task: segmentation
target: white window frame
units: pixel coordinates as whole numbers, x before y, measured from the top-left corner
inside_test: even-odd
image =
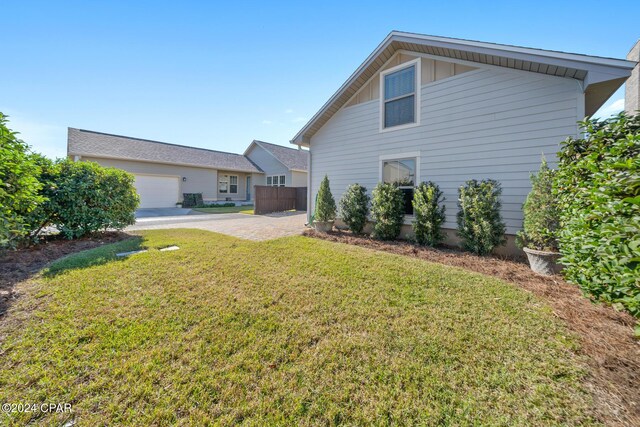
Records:
[[[385,70],[380,73],[380,77],[379,116],[379,132],[387,132],[410,128],[420,125],[421,111],[421,58],[417,58],[403,63],[386,70]],[[416,86],[414,100],[414,114],[415,122],[385,128],[384,125],[385,102],[384,95],[384,90],[385,76],[403,69],[411,67],[411,65],[415,67]]]
[[[417,151],[415,152],[406,152],[394,154],[384,155],[379,155],[379,175],[378,182],[383,182],[383,166],[385,161],[411,160],[415,160],[415,166],[414,189],[422,182],[420,172],[421,151]],[[404,223],[406,224],[410,224],[415,215],[406,215],[405,213],[404,218],[405,218]]]
[[[230,194],[229,191],[229,180],[228,175],[220,175],[218,179],[218,193],[221,194]],[[226,190],[224,191],[221,190],[221,185],[219,184],[223,183],[223,182],[227,184]]]
[[[272,175],[267,177],[267,186],[278,187],[285,187],[286,185],[286,175]],[[269,184],[268,183],[269,178],[270,180],[271,178],[272,182],[272,184]],[[276,185],[273,184],[275,182],[279,183]]]
[[[229,190],[228,194],[238,194],[239,186],[239,176],[237,175],[228,175],[228,190]],[[231,178],[234,177],[236,178],[236,184],[231,184]],[[234,192],[231,191],[231,186],[234,185],[236,186],[236,191]]]

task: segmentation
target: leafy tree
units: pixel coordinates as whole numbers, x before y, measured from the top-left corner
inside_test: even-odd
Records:
[[[394,184],[381,182],[374,188],[371,209],[371,215],[374,222],[373,237],[383,240],[391,240],[397,238],[400,233],[403,222],[405,205],[404,196],[401,190]]]
[[[442,191],[436,183],[429,181],[418,185],[414,192],[413,204],[415,219],[413,226],[417,242],[422,245],[436,246],[443,241],[444,237],[441,227],[445,220],[445,206],[441,204],[445,201]]]
[[[331,192],[329,180],[326,174],[321,183],[317,196],[317,200],[314,218],[315,221],[326,222],[334,221],[336,216],[336,205],[335,200]]]
[[[367,193],[367,189],[359,184],[358,183],[348,186],[340,201],[340,208],[341,218],[353,233],[358,234],[362,233],[367,221],[367,217],[369,210],[370,197]]]
[[[462,239],[462,245],[464,249],[480,255],[488,255],[495,247],[506,243],[505,233],[506,227],[502,220],[500,212],[501,206],[501,188],[499,182],[492,180],[469,180],[458,190],[459,198],[458,203],[459,211],[457,215],[458,229],[458,234]]]
[[[553,188],[555,172],[549,168],[543,155],[540,168],[537,174],[532,174],[531,177],[532,188],[523,205],[523,212],[524,216],[523,227],[523,231],[518,233],[516,241],[518,246],[532,249],[550,251],[556,251],[558,246],[557,241],[557,234],[559,226],[559,219],[560,215],[557,197],[553,192]]]
[[[579,285],[583,291],[593,299],[610,303],[620,309],[625,309],[635,316],[640,318],[640,115],[630,116],[623,113],[605,120],[590,119],[579,123],[586,135],[582,138],[567,138],[558,154],[559,162],[555,186],[556,193],[559,197],[560,219],[559,248],[562,255],[560,262],[565,265],[563,273],[568,280]],[[640,335],[640,326],[637,331]]]
[[[28,145],[17,137],[17,133],[8,128],[7,116],[0,112],[0,247],[13,247],[25,236],[29,233],[30,225],[25,216],[35,209],[44,199],[39,192],[42,186],[38,179],[40,172],[37,156],[30,152]]]

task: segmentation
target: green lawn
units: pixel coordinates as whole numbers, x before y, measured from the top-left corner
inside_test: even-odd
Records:
[[[0,331],[6,337],[0,348],[0,402],[71,402],[78,425],[314,425],[416,425],[526,425],[589,424],[590,401],[581,384],[584,373],[575,353],[576,344],[545,305],[533,296],[497,279],[427,262],[304,237],[294,237],[265,242],[252,242],[198,230],[155,230],[142,233],[143,238],[88,251],[55,263],[39,280],[22,285],[24,293]],[[36,414],[0,414],[0,425],[34,423],[59,426],[68,416]],[[115,261],[113,253],[140,245],[149,248],[149,252]],[[156,249],[175,244],[182,250],[162,253]]]
[[[233,213],[237,213],[254,214],[253,205],[247,205],[245,206],[233,206],[225,207],[226,206],[215,207],[195,208],[192,210],[199,212],[211,214]]]

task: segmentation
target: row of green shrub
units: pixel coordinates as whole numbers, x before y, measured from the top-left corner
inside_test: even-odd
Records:
[[[505,226],[500,213],[501,204],[500,200],[501,188],[498,182],[491,180],[470,180],[459,188],[458,213],[457,218],[459,235],[464,249],[483,255],[490,253],[494,248],[505,242]],[[353,233],[360,234],[364,230],[369,214],[373,223],[373,237],[382,240],[391,240],[397,238],[400,234],[404,219],[405,205],[403,192],[396,186],[388,183],[379,183],[372,192],[372,199],[367,193],[367,189],[359,184],[354,184],[347,187],[339,203],[341,219]],[[438,185],[433,182],[423,182],[415,188],[412,202],[414,210],[413,229],[417,243],[437,247],[444,239],[442,228],[445,218],[444,196]],[[335,202],[330,190],[328,177],[325,176],[319,189],[316,210],[313,218],[319,221],[332,221],[336,216]]]
[[[31,152],[27,144],[18,138],[16,133],[8,129],[6,116],[0,113],[0,248],[14,247],[39,238],[42,232],[49,227],[55,227],[67,238],[77,238],[89,233],[109,229],[121,229],[135,222],[134,213],[140,201],[133,184],[133,175],[117,169],[103,167],[95,163],[64,160],[52,161],[39,154]]]

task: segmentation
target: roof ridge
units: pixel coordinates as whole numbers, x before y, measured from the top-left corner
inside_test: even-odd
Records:
[[[200,150],[217,153],[228,154],[237,156],[242,157],[247,157],[242,154],[223,151],[191,146],[178,144],[159,141],[142,138],[128,136],[124,135],[114,134],[109,133],[77,128],[73,128],[69,127],[69,128],[77,131],[90,133],[121,138],[134,140],[166,145],[184,148],[188,148],[193,149]]]
[[[254,140],[252,141],[257,143],[264,144],[265,144],[278,147],[284,149],[296,151],[300,151],[298,149],[281,145],[264,141],[260,140]]]

